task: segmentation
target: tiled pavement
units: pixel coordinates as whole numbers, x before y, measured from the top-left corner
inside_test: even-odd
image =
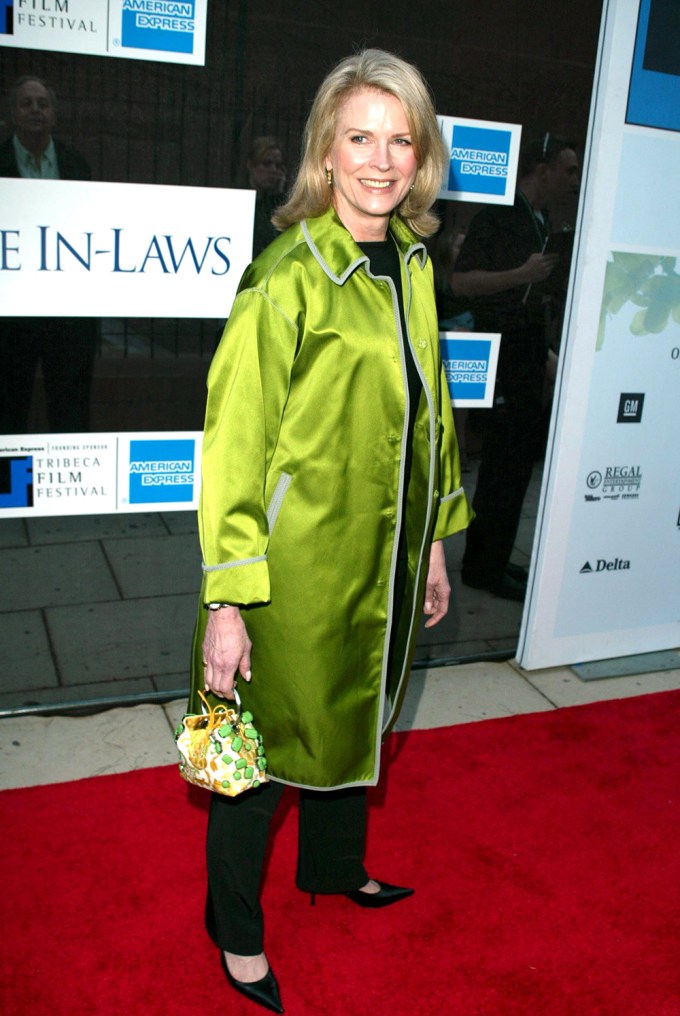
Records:
[[[0,640],[5,649],[0,680],[0,711],[69,704],[181,692],[186,688],[190,643],[200,578],[200,557],[194,512],[170,512],[91,516],[8,519],[0,521]],[[522,606],[460,585],[459,576],[464,539],[462,534],[447,540],[447,559],[455,595],[449,616],[434,629],[421,631],[417,655],[419,663],[513,653],[516,644]],[[519,563],[529,563],[540,477],[539,468],[526,501],[515,557]],[[474,472],[463,474],[469,492],[474,488]]]

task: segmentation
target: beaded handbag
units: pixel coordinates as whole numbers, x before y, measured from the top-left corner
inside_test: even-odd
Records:
[[[179,753],[179,767],[181,776],[188,782],[226,796],[232,797],[269,781],[266,773],[267,763],[261,737],[253,724],[253,717],[250,712],[241,710],[240,698],[234,688],[236,710],[220,703],[212,708],[204,694],[199,692],[204,711],[200,714],[185,714],[174,735]]]

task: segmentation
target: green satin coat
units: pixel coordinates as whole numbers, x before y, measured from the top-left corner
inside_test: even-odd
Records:
[[[332,210],[290,228],[273,242],[246,271],[209,374],[199,523],[203,560],[203,579],[193,653],[192,708],[198,710],[196,690],[202,686],[201,646],[208,613],[205,604],[216,601],[240,604],[252,643],[252,682],[238,684],[241,697],[263,735],[272,777],[285,783],[326,789],[377,783],[381,740],[398,715],[411,662],[424,595],[431,542],[465,527],[472,514],[460,484],[458,452],[446,382],[441,369],[431,267],[424,246],[398,217],[389,226],[399,246],[408,336],[403,336],[392,281],[370,276],[365,257]],[[412,466],[404,522],[410,556],[405,597],[391,673],[387,673],[387,648],[393,611],[391,596],[402,511],[404,444],[407,424],[405,342],[410,341],[423,383],[413,434]]]

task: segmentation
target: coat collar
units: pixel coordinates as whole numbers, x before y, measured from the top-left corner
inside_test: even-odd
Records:
[[[318,217],[303,220],[301,226],[304,238],[312,253],[328,277],[337,285],[342,285],[357,268],[369,260],[352,238],[348,231],[342,224],[333,208],[329,208],[324,214]],[[390,231],[406,263],[415,257],[420,268],[424,268],[427,260],[427,252],[425,247],[402,219],[395,215],[390,219]]]

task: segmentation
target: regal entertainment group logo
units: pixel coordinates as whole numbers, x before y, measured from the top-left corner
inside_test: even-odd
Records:
[[[147,439],[149,440],[130,440],[129,481],[129,504],[138,504],[191,502],[193,498],[195,475],[194,465],[195,455],[195,441],[191,439]]]
[[[0,456],[0,510],[4,508],[14,508],[33,507],[34,502],[33,489],[33,455],[23,456]]]
[[[640,465],[624,465],[622,466],[606,466],[604,473],[599,470],[591,470],[586,479],[586,484],[588,491],[585,495],[586,502],[597,502],[603,500],[635,500],[639,499],[642,476]]]

